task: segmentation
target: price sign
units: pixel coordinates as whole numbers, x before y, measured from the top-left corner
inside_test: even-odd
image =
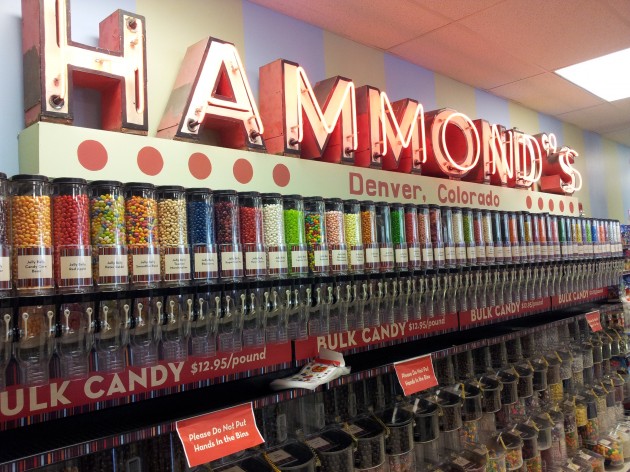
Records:
[[[601,324],[600,313],[597,309],[596,311],[590,312],[585,315],[587,321],[590,327],[593,332],[601,331],[603,329]]]
[[[255,422],[252,404],[249,403],[176,422],[176,430],[182,442],[189,467],[194,467],[260,444],[264,442]]]
[[[419,392],[438,385],[433,366],[431,354],[419,357],[396,363],[394,365],[397,377],[405,395],[406,396]]]

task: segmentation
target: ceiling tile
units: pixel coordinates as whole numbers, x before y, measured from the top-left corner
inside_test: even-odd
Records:
[[[570,2],[541,0],[507,0],[481,12],[462,19],[461,23],[496,45],[501,45],[526,61],[536,64],[550,71],[625,48],[630,46],[630,26],[610,8],[602,8],[600,1],[584,0],[574,0]]]
[[[582,128],[600,133],[605,133],[615,131],[624,126],[630,126],[630,115],[608,102],[596,106],[557,115],[559,119],[573,123]]]
[[[361,43],[383,49],[387,49],[432,30],[448,24],[451,20],[442,14],[436,13],[408,0],[346,0],[342,1],[334,0],[251,0],[255,3],[287,15],[321,27],[332,32]]]
[[[612,10],[630,25],[630,3],[626,0],[599,0],[602,5],[605,5],[612,9]]]
[[[602,136],[612,140],[630,147],[630,126],[621,129],[613,132],[606,133]]]
[[[443,15],[454,20],[457,20],[478,12],[482,11],[505,0],[478,0],[472,1],[450,0],[440,0],[438,3],[434,0],[411,0],[415,3],[435,12]]]
[[[388,51],[427,68],[465,83],[483,89],[489,89],[507,83],[545,72],[538,67],[527,63],[520,58],[503,51],[466,28],[456,23],[451,24],[393,48]]]
[[[520,103],[526,106],[547,114],[554,115],[568,112],[573,110],[586,108],[604,103],[603,100],[570,83],[553,73],[549,72],[514,82],[491,89],[490,92],[500,96]]]

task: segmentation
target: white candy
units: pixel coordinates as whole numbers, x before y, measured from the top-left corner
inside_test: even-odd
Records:
[[[268,204],[263,206],[263,218],[264,236],[265,244],[268,246],[279,246],[285,244],[283,213],[283,206],[280,204]]]

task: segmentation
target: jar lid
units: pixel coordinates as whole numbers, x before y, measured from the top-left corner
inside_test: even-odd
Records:
[[[389,207],[390,205],[390,203],[381,201],[382,202],[376,202],[375,204],[376,206],[385,207]]]
[[[494,390],[501,388],[501,383],[497,377],[488,375],[480,377],[480,384],[483,390],[483,391]]]
[[[344,200],[344,204],[349,204],[355,205],[361,203],[358,200],[354,199],[347,199],[349,200]]]
[[[418,403],[418,407],[414,415],[423,417],[430,416],[434,415],[438,413],[438,405],[435,403],[426,399],[421,398]]]
[[[74,178],[62,177],[60,178],[56,178],[52,180],[53,185],[54,184],[72,184],[87,185],[87,181],[85,179],[81,178]]]
[[[238,193],[234,190],[226,189],[224,190],[217,190],[213,191],[213,193],[215,196],[222,195],[235,195]]]
[[[365,200],[360,202],[362,206],[371,206],[376,204],[373,201],[369,200]]]
[[[263,193],[261,194],[262,198],[282,198],[282,195],[278,193]]]
[[[342,202],[340,198],[339,198],[333,197],[335,198],[326,198],[323,200],[327,203],[340,203]]]
[[[411,203],[406,203],[408,204],[404,204],[405,209],[406,208],[413,209],[417,209],[418,205]]]
[[[522,365],[516,365],[515,368],[520,378],[521,377],[528,377],[533,376],[533,368],[526,364]]]
[[[155,189],[155,185],[145,182],[131,182],[124,185],[125,189],[129,188],[131,189],[135,188],[142,189]]]
[[[89,186],[93,187],[100,186],[123,186],[122,182],[113,180],[95,180],[97,181],[93,181],[89,182]]]
[[[304,202],[308,202],[323,201],[323,198],[320,196],[312,196],[308,197],[305,197],[303,198]]]
[[[303,199],[303,196],[301,195],[295,194],[291,194],[289,195],[282,195],[283,199]]]
[[[0,180],[7,180],[7,175],[4,173],[0,172]]]
[[[31,174],[18,174],[11,177],[11,181],[30,181],[28,180],[43,182],[47,182],[49,181],[48,177],[44,176],[45,175]]]
[[[199,193],[202,194],[208,194],[212,193],[209,188],[201,187],[197,188],[188,188],[186,189],[186,193],[191,194]]]
[[[411,423],[413,416],[410,412],[404,409],[400,408],[389,408],[384,411],[379,415],[381,420],[388,426],[402,426]]]
[[[532,439],[537,438],[538,434],[537,430],[533,427],[519,422],[511,432],[514,434],[515,433],[523,439],[528,440]]]
[[[368,440],[376,437],[380,437],[385,434],[385,430],[381,422],[375,420],[369,417],[362,417],[355,420],[349,424],[354,425],[361,431],[357,432],[352,432],[359,442],[360,441]]]
[[[496,437],[497,441],[500,438],[507,449],[517,449],[522,447],[523,441],[520,436],[513,434],[509,432],[501,432],[492,437]]]
[[[158,191],[163,192],[184,192],[185,190],[186,189],[182,186],[172,185],[167,185],[163,186],[158,186],[156,187]]]
[[[249,191],[245,192],[238,192],[239,197],[252,198],[260,197],[261,196],[260,192],[252,191]]]

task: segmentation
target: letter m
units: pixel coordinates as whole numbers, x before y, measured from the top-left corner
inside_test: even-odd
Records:
[[[267,131],[264,137],[267,149],[269,153],[296,156],[308,159],[318,159],[327,162],[352,164],[357,143],[355,88],[353,82],[344,77],[336,76],[317,83],[312,87],[304,69],[296,63],[279,59],[260,68],[260,102],[261,114]]]
[[[371,86],[362,86],[356,91],[358,113],[357,120],[359,131],[358,149],[355,155],[355,165],[362,167],[373,167],[405,173],[420,173],[422,163],[426,162],[426,150],[424,144],[424,111],[422,105],[411,99],[405,99],[390,103],[386,94]]]

